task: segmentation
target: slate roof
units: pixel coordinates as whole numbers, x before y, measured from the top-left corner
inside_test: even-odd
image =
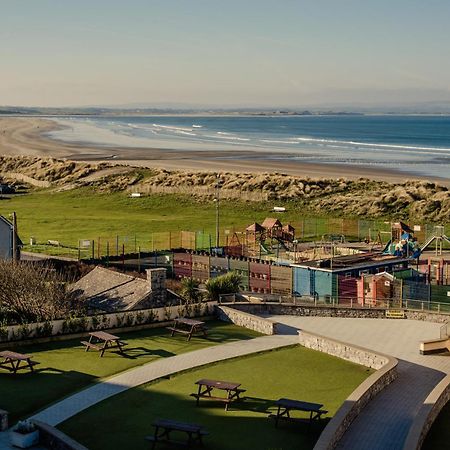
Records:
[[[94,308],[109,312],[121,310],[129,310],[136,306],[139,302],[146,299],[150,293],[150,286],[148,281],[144,279],[138,278],[97,266],[90,272],[71,286],[70,290],[86,300],[90,308]]]

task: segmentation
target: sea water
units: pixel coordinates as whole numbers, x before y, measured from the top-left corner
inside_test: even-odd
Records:
[[[71,117],[57,120],[66,128],[50,133],[53,138],[83,144],[93,144],[101,146],[147,148],[150,154],[152,148],[182,150],[213,151],[213,158],[225,158],[224,151],[234,150],[233,158],[248,158],[251,150],[253,157],[276,160],[358,165],[384,169],[392,169],[427,176],[450,178],[450,116],[349,115],[315,115],[311,116],[169,116]]]

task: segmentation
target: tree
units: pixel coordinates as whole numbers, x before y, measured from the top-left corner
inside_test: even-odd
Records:
[[[46,266],[25,262],[16,262],[0,260],[0,319],[6,319],[8,323],[27,323],[52,320],[63,317],[73,308],[71,298],[66,292],[64,280],[52,269]]]

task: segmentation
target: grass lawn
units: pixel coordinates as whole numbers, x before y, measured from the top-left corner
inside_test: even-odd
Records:
[[[31,236],[35,237],[38,243],[44,243],[49,239],[58,241],[65,245],[77,247],[79,238],[95,240],[99,237],[115,242],[115,236],[128,237],[125,243],[134,247],[135,235],[139,246],[144,250],[151,250],[151,233],[187,231],[203,231],[214,235],[215,225],[215,203],[211,201],[196,201],[188,196],[178,195],[152,195],[139,198],[130,198],[126,192],[108,193],[100,193],[91,188],[79,188],[74,190],[63,192],[56,192],[48,190],[34,191],[29,194],[0,201],[0,215],[8,216],[13,210],[17,212],[19,233],[24,243],[28,243]],[[287,212],[280,217],[283,222],[295,225],[301,222],[304,209],[293,202],[247,202],[235,200],[231,201],[222,200],[221,205],[221,228],[242,230],[255,221],[262,222],[265,217],[274,215],[271,211],[274,205],[286,204]],[[314,231],[321,235],[328,232],[325,219],[323,226],[314,224]]]
[[[450,429],[449,425],[450,421],[450,401],[443,409],[432,426],[426,438],[422,447],[423,450],[446,450],[449,448],[450,436]]]
[[[152,433],[151,422],[157,418],[170,418],[204,425],[211,434],[205,440],[205,447],[220,450],[276,449],[281,450],[312,448],[327,420],[322,421],[322,426],[317,425],[308,433],[306,425],[281,422],[276,430],[273,421],[266,417],[273,411],[272,401],[284,397],[322,403],[329,412],[328,418],[332,416],[351,392],[373,372],[369,369],[319,352],[296,346],[219,363],[176,375],[170,378],[135,388],[98,404],[62,424],[59,428],[92,450],[149,449],[149,444],[143,437]],[[206,378],[239,382],[247,389],[245,401],[231,406],[229,411],[225,413],[223,403],[203,401],[196,408],[195,401],[189,394],[196,391],[195,381]]]
[[[63,341],[10,348],[14,350],[32,355],[33,359],[40,363],[33,374],[28,371],[22,371],[14,375],[4,370],[0,370],[0,408],[9,411],[11,415],[11,424],[18,418],[22,418],[67,395],[101,379],[157,359],[237,340],[253,338],[261,335],[250,330],[221,322],[212,321],[208,323],[208,338],[194,336],[189,343],[183,335],[170,336],[170,332],[163,328],[151,329],[119,334],[129,344],[126,348],[127,358],[108,350],[102,359],[97,351],[85,352],[79,340]]]

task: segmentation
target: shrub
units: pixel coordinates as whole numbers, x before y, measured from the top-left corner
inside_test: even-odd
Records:
[[[38,337],[47,337],[52,336],[53,332],[53,324],[49,321],[47,321],[43,323],[43,324],[36,327],[35,336]]]
[[[32,329],[31,328],[27,323],[24,323],[20,325],[19,330],[19,335],[21,339],[26,339],[30,337],[32,333]]]
[[[239,287],[243,278],[236,272],[229,272],[229,273],[213,278],[209,279],[206,285],[206,290],[207,288],[209,298],[212,300],[218,301],[221,295],[235,293],[239,291]]]
[[[68,316],[64,321],[62,327],[62,332],[65,333],[77,333],[85,331],[87,331],[88,325],[88,321],[87,317],[83,316],[84,317],[78,317]]]
[[[198,302],[202,296],[199,290],[200,282],[192,278],[185,278],[181,280],[181,294],[184,298],[190,302]]]
[[[143,311],[139,311],[136,315],[136,323],[139,325],[143,323],[144,323],[145,319],[145,315]]]
[[[135,319],[133,313],[128,313],[130,314],[126,314],[124,317],[125,326],[128,327],[132,327],[134,324]]]
[[[6,319],[4,319],[0,321],[0,341],[6,341],[8,338],[8,325]]]

